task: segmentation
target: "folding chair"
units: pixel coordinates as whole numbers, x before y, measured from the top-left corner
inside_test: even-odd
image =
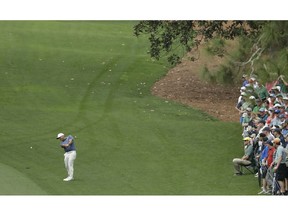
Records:
[[[252,164],[246,165],[241,165],[241,171],[244,175],[245,173],[242,168],[243,168],[247,171],[252,174],[256,174],[258,169],[257,168],[254,164],[250,163]]]
[[[256,174],[257,172],[258,171],[259,171],[257,164],[257,163],[254,153],[252,153],[252,155],[250,157],[251,164],[247,165],[241,165],[241,171],[244,175],[246,173],[243,170],[243,168],[247,171],[252,174]],[[261,173],[257,174],[260,175],[260,174]]]

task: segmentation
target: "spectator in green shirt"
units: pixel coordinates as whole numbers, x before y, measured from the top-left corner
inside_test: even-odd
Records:
[[[255,89],[255,91],[259,98],[260,99],[263,101],[265,101],[269,96],[269,94],[266,88],[262,83],[261,85],[258,81],[259,85],[259,87]]]
[[[288,89],[287,86],[288,88],[288,83],[284,80],[284,76],[282,74],[281,76],[279,76],[277,84],[278,82],[278,84],[281,88],[282,93],[287,94],[288,93]]]

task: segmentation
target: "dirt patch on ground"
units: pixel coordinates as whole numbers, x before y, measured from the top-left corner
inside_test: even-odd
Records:
[[[176,101],[181,103],[201,110],[222,121],[231,122],[235,122],[239,121],[239,114],[235,107],[240,93],[239,91],[241,86],[227,86],[212,84],[200,79],[200,72],[204,64],[210,68],[216,67],[224,60],[219,57],[208,58],[201,58],[195,62],[187,60],[169,71],[167,75],[157,82],[154,85],[151,90],[153,95],[163,98]]]

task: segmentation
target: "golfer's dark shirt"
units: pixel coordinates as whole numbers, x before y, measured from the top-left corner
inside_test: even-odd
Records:
[[[62,141],[60,145],[62,146],[63,144],[67,144],[70,142],[68,141],[72,139],[72,143],[67,147],[63,149],[65,150],[63,151],[68,152],[75,150],[76,150],[75,143],[73,136],[69,135],[64,141]]]

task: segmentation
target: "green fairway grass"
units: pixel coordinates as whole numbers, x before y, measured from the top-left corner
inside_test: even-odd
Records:
[[[153,83],[165,75],[169,68],[165,61],[153,62],[147,53],[148,45],[148,38],[136,38],[133,34],[133,26],[136,22],[126,21],[0,21],[0,81],[1,101],[0,123],[1,144],[0,169],[1,181],[0,194],[63,195],[240,195],[257,194],[259,187],[256,179],[252,174],[239,177],[233,176],[232,159],[243,155],[240,123],[229,123],[221,122],[198,110],[170,101],[151,96],[150,89]],[[59,140],[54,139],[59,132],[75,136],[77,155],[75,163],[75,180],[71,182],[62,182],[66,175],[63,160],[63,150],[59,146]]]

